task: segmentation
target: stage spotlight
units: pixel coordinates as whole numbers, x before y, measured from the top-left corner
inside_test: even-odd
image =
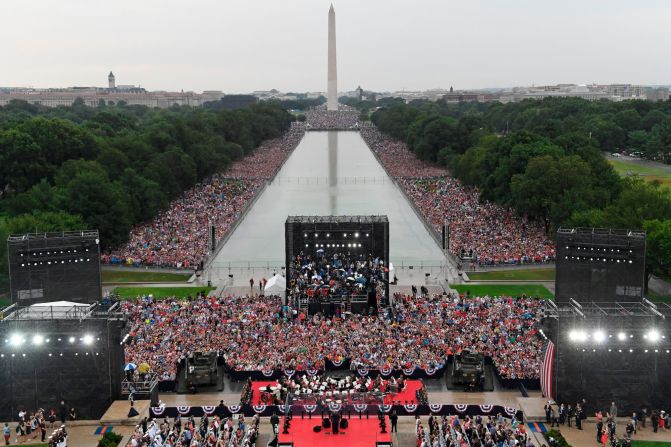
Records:
[[[9,339],[9,343],[13,346],[19,346],[23,344],[25,342],[24,341],[23,337],[19,334],[12,334]]]
[[[330,233],[326,233],[326,236],[327,238],[330,237]]]
[[[578,342],[583,342],[587,340],[588,338],[588,334],[583,330],[573,330],[569,332],[569,338],[571,341]]]
[[[599,330],[598,330],[594,332],[593,337],[596,342],[599,343],[603,342],[606,338],[606,337],[603,331]]]
[[[76,337],[72,336],[70,337],[69,337],[68,341],[70,342],[68,343],[73,343],[75,342],[75,338]]]
[[[626,334],[623,332],[619,332],[617,336],[618,338],[618,340],[623,341],[626,339]]]
[[[654,342],[658,341],[660,339],[660,335],[658,331],[654,329],[653,329],[648,332],[647,337],[649,341]]]
[[[44,338],[42,335],[38,334],[35,334],[32,339],[32,343],[35,345],[42,345],[44,342]]]
[[[83,343],[87,345],[91,345],[93,343],[94,339],[93,335],[87,334],[82,338]]]
[[[315,238],[319,237],[318,236],[318,233],[315,233]]]
[[[354,237],[357,238],[359,237],[359,233],[358,232],[354,234]]]

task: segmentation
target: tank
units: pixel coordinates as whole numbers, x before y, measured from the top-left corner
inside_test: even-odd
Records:
[[[196,352],[190,355],[187,360],[187,367],[186,374],[187,382],[192,386],[199,386],[216,385],[218,381],[217,352],[205,353]]]
[[[455,355],[452,373],[453,377],[453,383],[459,385],[464,385],[466,389],[471,388],[482,389],[484,386],[484,355],[480,353],[464,350],[460,353]]]

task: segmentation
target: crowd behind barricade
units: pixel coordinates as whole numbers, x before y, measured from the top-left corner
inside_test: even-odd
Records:
[[[162,422],[157,420],[144,418],[136,427],[134,432],[126,447],[251,447],[256,445],[259,431],[259,418],[257,414],[248,421],[242,414],[235,419],[231,417],[222,419],[217,416],[203,416],[198,423],[193,416],[183,420],[179,415],[171,421],[166,417]]]
[[[469,256],[474,264],[483,265],[532,263],[548,262],[555,259],[555,247],[545,233],[541,224],[515,215],[512,211],[492,202],[481,201],[477,189],[464,186],[458,179],[451,177],[445,169],[428,164],[418,159],[404,143],[386,137],[373,126],[363,126],[360,133],[368,145],[376,154],[387,171],[393,177],[436,231],[441,233],[442,225],[447,222],[449,229],[449,247],[451,252],[459,256]]]
[[[175,376],[178,364],[193,352],[218,352],[228,369],[236,371],[300,370],[324,370],[326,359],[337,364],[349,358],[351,369],[438,369],[444,366],[449,355],[468,349],[483,353],[491,358],[501,377],[507,379],[535,379],[539,378],[540,360],[544,341],[536,334],[545,301],[526,298],[484,297],[470,298],[443,295],[417,296],[394,295],[394,304],[378,315],[347,315],[343,318],[327,318],[320,314],[306,316],[302,311],[283,305],[279,297],[236,296],[199,298],[191,300],[167,299],[155,302],[150,296],[136,302],[124,302],[121,307],[130,320],[129,341],[125,349],[126,362],[138,364],[147,362],[158,377]]]
[[[290,267],[290,285],[291,293],[295,296],[307,297],[309,302],[324,300],[329,296],[350,297],[354,295],[365,295],[370,290],[378,290],[384,279],[384,260],[352,252],[326,252],[320,248],[314,255],[301,252],[293,258]]]
[[[236,221],[267,180],[271,178],[300,141],[305,131],[304,125],[300,123],[293,123],[291,129],[280,138],[266,141],[251,154],[233,163],[229,169],[188,190],[170,204],[168,208],[151,221],[133,228],[128,242],[117,250],[102,255],[102,262],[113,264],[148,265],[177,268],[196,268],[207,254],[208,228],[209,222],[215,226],[217,240],[221,239]]]
[[[479,416],[471,417],[466,415],[463,419],[458,416],[430,416],[425,427],[420,418],[416,416],[417,447],[513,447],[530,447],[534,445],[532,440],[527,434],[523,423],[514,418],[509,420],[499,414],[495,417],[491,415],[486,417]]]
[[[306,120],[308,129],[317,130],[342,130],[355,128],[359,128],[359,113],[357,110],[347,106],[341,105],[338,111],[330,111],[326,110],[325,106],[311,109],[305,112]]]

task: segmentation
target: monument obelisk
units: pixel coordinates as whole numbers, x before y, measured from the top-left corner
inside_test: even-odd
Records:
[[[338,110],[337,70],[336,53],[336,40],[335,17],[335,13],[332,3],[329,10],[328,25],[328,72],[327,95],[327,110]]]

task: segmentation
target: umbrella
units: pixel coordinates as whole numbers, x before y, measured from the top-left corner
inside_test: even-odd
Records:
[[[150,370],[150,365],[145,362],[144,362],[139,365],[139,372],[143,374],[145,374],[149,372]]]
[[[129,363],[125,365],[124,370],[125,371],[134,371],[136,368],[137,370],[137,365],[133,363]]]

